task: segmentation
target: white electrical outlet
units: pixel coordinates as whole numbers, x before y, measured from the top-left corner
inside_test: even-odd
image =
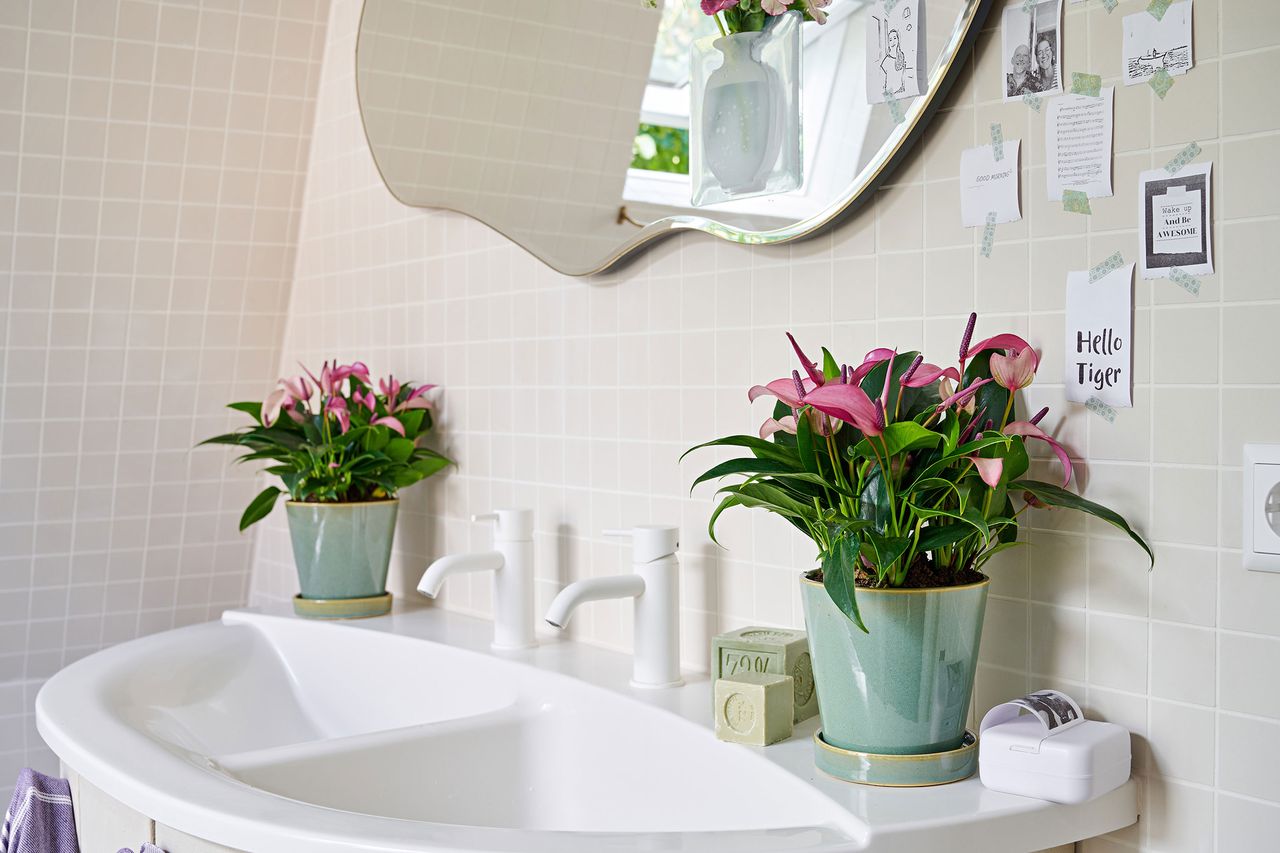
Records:
[[[1256,571],[1280,572],[1280,445],[1246,444],[1243,453],[1242,552],[1244,568]]]

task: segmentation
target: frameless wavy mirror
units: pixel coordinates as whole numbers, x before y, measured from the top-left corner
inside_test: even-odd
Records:
[[[483,221],[561,272],[577,275],[600,271],[646,242],[678,230],[695,229],[744,244],[782,242],[810,235],[856,205],[901,159],[961,67],[991,0],[809,0],[824,24],[793,10],[784,49],[773,50],[792,64],[781,70],[738,67],[716,21],[702,12],[698,0],[661,0],[654,9],[634,0],[365,0],[356,51],[357,92],[364,126],[377,167],[391,192],[406,205],[456,210]],[[765,158],[787,152],[790,181],[755,182],[736,163],[705,165],[724,141]],[[799,71],[799,94],[780,108],[766,98],[755,107],[749,94]],[[739,184],[725,192],[694,192],[698,177]],[[781,142],[759,129],[761,123],[791,129]]]

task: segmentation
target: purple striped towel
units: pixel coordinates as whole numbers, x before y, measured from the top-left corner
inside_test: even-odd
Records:
[[[63,779],[55,779],[26,767],[19,774],[0,836],[0,853],[79,853],[69,782]]]

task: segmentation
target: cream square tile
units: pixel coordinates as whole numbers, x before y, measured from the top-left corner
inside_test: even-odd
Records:
[[[1212,786],[1214,779],[1215,745],[1214,736],[1214,710],[1153,700],[1150,704],[1150,729],[1151,765],[1149,770],[1163,776]]]
[[[1091,613],[1088,617],[1088,679],[1091,684],[1137,693],[1145,693],[1147,681],[1148,651],[1147,629],[1145,620]]]
[[[1143,813],[1142,822],[1147,824],[1147,843],[1153,849],[1175,853],[1197,853],[1212,849],[1214,825],[1214,804],[1212,791],[1181,784],[1153,776],[1147,782],[1144,793],[1146,806]]]
[[[1216,798],[1217,808],[1217,849],[1221,851],[1233,850],[1265,850],[1280,834],[1280,806],[1219,793]]]
[[[1150,576],[1151,590],[1150,614],[1152,618],[1212,627],[1216,620],[1217,584],[1217,555],[1214,550],[1159,544],[1155,546],[1157,569],[1153,569]]]
[[[1163,698],[1209,706],[1215,705],[1216,694],[1216,634],[1213,630],[1155,622],[1151,627],[1151,695]]]
[[[1271,770],[1280,758],[1280,724],[1236,715],[1228,712],[1218,713],[1218,786],[1222,790],[1273,801],[1280,801],[1280,779]]]
[[[1220,392],[1215,388],[1168,388],[1156,387],[1154,394],[1153,419],[1156,425],[1154,432],[1153,459],[1157,462],[1212,465],[1218,463],[1218,419],[1214,416],[1219,410]]]
[[[1273,163],[1275,146],[1274,138],[1270,136],[1257,136],[1223,142],[1221,147],[1222,183],[1224,191],[1219,197],[1218,208],[1223,219],[1280,215],[1280,196],[1271,191],[1270,182],[1258,180],[1258,176],[1267,174]]]
[[[1086,611],[1042,605],[1032,605],[1030,609],[1030,650],[1029,671],[1035,675],[1079,681],[1086,677]]]
[[[1162,102],[1156,100],[1152,111],[1153,123],[1153,138],[1155,146],[1177,146],[1178,150],[1189,142],[1212,139],[1218,136],[1218,113],[1213,110],[1196,109],[1198,105],[1216,102],[1219,90],[1219,62],[1203,62],[1197,57],[1196,65],[1190,72],[1179,77]],[[1223,79],[1224,105],[1231,105],[1229,86]],[[1149,95],[1149,86],[1135,86],[1129,88],[1143,90],[1142,95]],[[1204,14],[1197,4],[1192,16],[1199,17]],[[1224,124],[1229,111],[1223,108]]]
[[[1153,521],[1152,534],[1157,540],[1202,545],[1216,545],[1217,529],[1216,497],[1217,493],[1217,472],[1212,469],[1168,468],[1155,468],[1152,474],[1155,499],[1152,506]]]
[[[1212,384],[1218,382],[1218,344],[1219,334],[1216,322],[1206,320],[1206,311],[1180,308],[1161,308],[1153,312],[1152,366],[1154,382],[1171,384]],[[1238,332],[1232,328],[1226,336],[1228,340]]]
[[[1223,631],[1219,635],[1218,676],[1218,701],[1221,709],[1280,719],[1280,640]]]

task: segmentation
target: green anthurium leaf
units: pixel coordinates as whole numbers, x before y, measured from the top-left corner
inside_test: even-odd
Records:
[[[409,409],[399,412],[396,416],[400,421],[405,430],[406,438],[411,440],[421,432],[424,418],[428,411],[424,409]]]
[[[754,436],[736,435],[713,440],[695,446],[685,451],[680,457],[681,461],[690,453],[701,448],[727,446],[747,448],[760,458],[793,463],[798,471],[802,469],[796,452],[780,445]]]
[[[385,427],[377,428],[370,427],[364,435],[364,446],[367,451],[374,452],[380,452],[384,450],[393,434],[391,430]]]
[[[1049,506],[1073,509],[1084,512],[1110,524],[1125,533],[1148,554],[1152,568],[1154,565],[1154,555],[1151,548],[1141,536],[1132,529],[1126,520],[1115,511],[1054,485],[1032,480],[1019,480],[1010,484],[1010,491],[1027,492]]]
[[[1009,442],[1008,446],[1000,452],[1004,461],[1004,475],[1007,482],[1011,482],[1023,476],[1029,468],[1029,460],[1024,441],[1015,439]]]
[[[975,531],[971,526],[964,524],[931,524],[922,529],[916,543],[917,550],[922,552],[927,551],[934,551],[963,541],[976,535]]]
[[[242,532],[250,526],[269,515],[282,491],[274,486],[269,486],[261,491],[250,503],[242,515],[239,524],[239,530]]]
[[[860,616],[856,598],[855,583],[855,575],[858,563],[859,542],[856,536],[848,535],[835,540],[822,560],[823,586],[833,603],[864,633],[869,632]]]
[[[823,373],[825,380],[830,381],[839,378],[841,373],[840,365],[826,347],[822,347],[823,361]]]
[[[397,437],[389,440],[383,452],[393,461],[399,463],[406,462],[413,453],[415,448],[413,441],[406,438]]]
[[[855,455],[863,457],[872,455],[871,442],[875,442],[877,451],[883,456],[886,451],[892,457],[904,452],[936,446],[943,440],[943,436],[912,421],[901,421],[888,425],[885,429],[883,435],[875,439],[864,439],[854,450]]]
[[[943,434],[945,439],[943,445],[944,455],[952,452],[957,447],[960,431],[960,419],[952,413],[948,413],[945,417],[941,425]]]
[[[799,458],[804,470],[817,475],[821,470],[814,445],[815,439],[810,419],[803,415],[797,419],[796,447]]]
[[[918,517],[926,519],[941,518],[947,518],[967,524],[983,535],[984,542],[990,540],[991,536],[990,527],[979,511],[970,506],[962,512],[956,510],[944,508],[925,508],[908,501],[907,503]]]
[[[973,569],[980,570],[983,565],[998,553],[1023,544],[1017,541],[1011,542],[1000,542],[978,555],[974,562]]]
[[[772,511],[801,518],[814,518],[816,514],[814,507],[799,500],[778,486],[762,482],[756,482],[722,487],[719,492],[738,495],[743,505],[751,505],[753,501]]]
[[[938,490],[942,490],[959,497],[959,489],[953,481],[940,478],[926,478],[916,480],[907,488],[899,492],[903,497]]]
[[[232,409],[250,415],[257,423],[261,424],[261,412],[263,404],[260,402],[237,402],[228,404],[227,408]]]
[[[859,514],[861,518],[872,522],[876,530],[883,530],[892,514],[888,493],[880,471],[877,467],[864,480],[862,492],[859,499]]]
[[[868,528],[860,534],[861,544],[859,552],[874,568],[877,575],[882,576],[889,572],[893,566],[906,552],[910,545],[910,539],[903,537],[888,537]]]
[[[715,526],[716,522],[722,513],[730,507],[742,505],[741,500],[735,495],[727,495],[719,504],[713,512],[708,523],[708,533],[710,538],[716,545],[720,545],[715,533]]]
[[[411,463],[410,468],[420,474],[423,478],[428,477],[453,464],[451,460],[438,455],[436,456],[429,456],[416,459]]]
[[[217,445],[233,445],[238,446],[242,444],[240,433],[228,433],[206,439],[199,442],[196,446]]]

